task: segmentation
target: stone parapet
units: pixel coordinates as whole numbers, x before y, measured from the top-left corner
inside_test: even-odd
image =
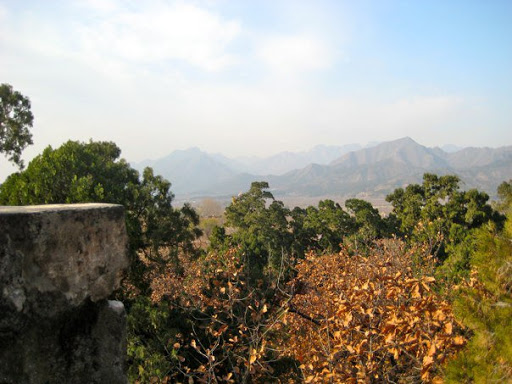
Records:
[[[79,204],[18,207],[0,207],[0,383],[126,383],[124,362],[126,345],[125,316],[123,303],[106,300],[113,291],[118,288],[124,271],[128,267],[127,242],[123,206],[108,204]]]

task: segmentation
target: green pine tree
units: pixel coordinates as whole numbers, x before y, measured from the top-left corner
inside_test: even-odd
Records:
[[[496,226],[491,224],[479,230],[476,236],[476,251],[471,255],[472,275],[468,284],[463,287],[457,295],[455,302],[455,309],[459,319],[469,328],[471,336],[468,345],[458,358],[450,363],[446,369],[447,383],[512,383],[512,226],[512,213],[509,214],[503,231],[497,231]]]

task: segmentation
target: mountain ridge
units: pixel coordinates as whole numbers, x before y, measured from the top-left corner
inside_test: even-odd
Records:
[[[505,180],[512,179],[512,145],[496,148],[482,148],[470,147],[448,152],[439,147],[432,148],[421,145],[408,136],[396,140],[380,143],[371,147],[365,147],[355,144],[343,146],[317,146],[308,151],[296,152],[284,152],[265,158],[229,158],[221,154],[209,154],[197,148],[175,151],[160,159],[138,163],[133,166],[140,170],[145,166],[152,166],[156,172],[172,182],[172,190],[176,196],[183,199],[201,196],[220,196],[235,195],[248,189],[252,180],[267,180],[275,196],[323,196],[327,195],[346,196],[369,195],[381,198],[396,188],[421,181],[422,175],[426,172],[441,174],[457,174],[462,180],[461,186],[466,189],[475,187],[493,196],[498,185]]]

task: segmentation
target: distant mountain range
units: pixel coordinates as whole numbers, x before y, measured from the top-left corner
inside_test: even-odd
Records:
[[[308,151],[298,152],[282,152],[266,158],[252,157],[239,157],[232,159],[220,154],[209,154],[197,148],[192,148],[185,150],[177,150],[162,158],[155,160],[149,160],[132,164],[137,169],[141,171],[147,166],[151,167],[159,174],[171,181],[173,185],[172,189],[175,194],[182,195],[212,193],[211,187],[220,183],[228,182],[245,182],[246,178],[253,180],[259,179],[263,176],[272,175],[282,175],[293,170],[302,168],[312,163],[327,164],[345,154],[363,147],[358,144],[351,144],[343,146],[333,146],[319,145]]]
[[[462,180],[462,189],[477,188],[494,196],[497,187],[502,181],[512,179],[512,146],[497,148],[461,148],[453,146],[430,148],[419,144],[407,136],[401,139],[363,148],[357,144],[342,146],[318,146],[309,151],[301,152],[285,152],[266,158],[241,158],[231,159],[219,154],[208,154],[197,148],[175,151],[161,159],[132,164],[136,168],[141,170],[146,166],[151,166],[154,170],[172,182],[172,190],[180,199],[191,199],[203,196],[222,197],[235,195],[248,189],[252,181],[267,180],[275,197],[311,197],[334,196],[345,197],[360,196],[381,198],[400,186],[420,182],[425,171],[440,174],[457,174]]]

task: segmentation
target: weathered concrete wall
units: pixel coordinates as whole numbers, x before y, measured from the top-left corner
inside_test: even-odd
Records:
[[[128,266],[127,251],[127,240],[123,210],[121,206],[106,204],[80,204],[19,207],[0,207],[0,383],[126,383],[125,366],[125,313],[122,303],[105,300],[118,287],[124,270]]]

